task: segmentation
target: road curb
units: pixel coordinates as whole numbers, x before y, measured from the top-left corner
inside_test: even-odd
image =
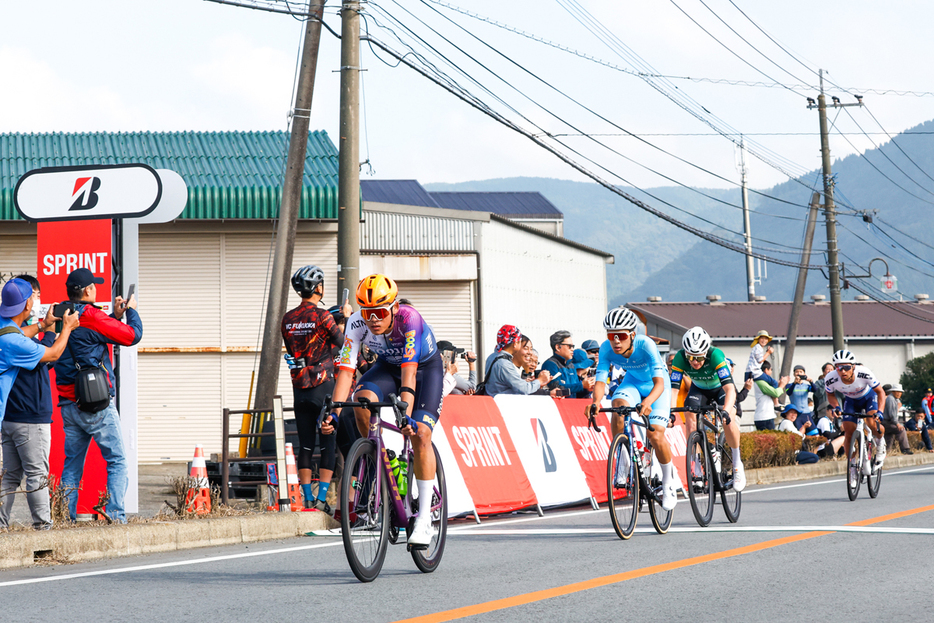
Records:
[[[40,562],[84,562],[101,559],[233,544],[272,540],[299,536],[309,531],[333,528],[338,524],[322,512],[298,512],[294,513],[276,513],[161,522],[134,523],[123,525],[98,526],[56,530],[13,532],[0,535],[0,569],[30,566]]]
[[[846,462],[842,459],[827,460],[812,464],[755,469],[747,470],[747,482],[760,485],[814,479],[845,474]],[[891,455],[887,457],[884,465],[884,469],[891,469],[930,464],[934,464],[934,453],[921,452],[911,455]]]

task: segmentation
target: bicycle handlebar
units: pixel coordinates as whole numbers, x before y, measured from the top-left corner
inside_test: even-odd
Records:
[[[879,411],[873,414],[859,413],[855,413],[839,411],[838,414],[845,416],[849,416],[857,418],[861,418],[878,417],[879,415]]]
[[[697,406],[676,407],[669,410],[673,413],[677,413],[688,412],[698,414],[710,412],[718,412],[720,413],[725,425],[729,425],[731,422],[731,418],[728,412],[719,405],[717,404],[707,404],[709,405]]]
[[[418,422],[405,414],[409,404],[394,394],[388,394],[387,400],[379,402],[361,398],[356,402],[350,401],[334,402],[330,394],[326,396],[323,408],[318,420],[318,429],[322,425],[324,418],[338,408],[363,408],[368,410],[372,413],[383,407],[391,407],[395,415],[397,425],[400,430],[408,425],[412,426],[413,431],[417,431]]]
[[[639,414],[642,408],[642,404],[641,403],[635,406],[625,406],[601,408],[598,411],[618,414],[623,415]],[[646,425],[647,430],[654,432],[654,428],[648,420],[648,417],[644,416],[646,420]]]

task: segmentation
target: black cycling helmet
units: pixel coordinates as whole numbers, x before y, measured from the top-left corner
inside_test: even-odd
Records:
[[[303,298],[309,298],[312,294],[317,286],[324,281],[324,274],[322,269],[315,265],[306,265],[295,272],[291,279],[292,285],[296,292]]]
[[[335,323],[340,323],[344,321],[345,317],[342,312],[342,309],[340,305],[334,305],[327,310],[331,315]]]

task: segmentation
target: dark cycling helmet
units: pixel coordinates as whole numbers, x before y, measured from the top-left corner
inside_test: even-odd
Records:
[[[614,332],[633,331],[637,328],[638,323],[638,319],[634,312],[627,308],[623,307],[619,307],[610,310],[606,315],[604,319],[603,324],[605,330]]]
[[[294,273],[291,279],[291,283],[296,292],[303,298],[309,298],[317,286],[324,281],[324,274],[322,269],[315,265],[308,265],[301,268]]]
[[[361,280],[356,290],[356,298],[360,307],[368,308],[388,306],[394,303],[398,293],[398,288],[395,282],[386,276],[381,274],[374,274],[366,277]]]
[[[343,315],[341,305],[335,305],[327,309],[330,314],[335,322],[339,324],[341,322],[345,320],[345,316]]]
[[[856,365],[856,359],[854,354],[850,351],[844,349],[835,352],[832,358],[831,363],[835,366],[839,364],[849,364]]]
[[[682,347],[686,354],[698,356],[699,355],[706,355],[711,345],[711,339],[708,333],[700,326],[695,326],[687,331],[682,338]]]

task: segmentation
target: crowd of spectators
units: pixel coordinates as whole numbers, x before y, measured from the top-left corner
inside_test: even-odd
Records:
[[[107,500],[100,509],[111,521],[126,523],[124,502],[128,483],[128,468],[119,416],[113,402],[116,384],[109,347],[113,345],[131,346],[142,338],[142,324],[136,309],[135,297],[114,299],[113,314],[107,315],[97,305],[97,286],[104,282],[84,267],[70,272],[66,280],[67,301],[51,307],[45,317],[40,319],[35,313],[40,299],[40,283],[27,274],[11,279],[3,286],[0,316],[0,442],[2,446],[3,476],[0,480],[0,528],[8,529],[16,492],[25,491],[34,529],[49,529],[52,524],[49,489],[52,407],[49,367],[53,362],[64,434],[64,462],[61,485],[70,518],[76,520],[77,500],[90,440],[94,440],[107,464]],[[25,489],[19,489],[25,478]]]

